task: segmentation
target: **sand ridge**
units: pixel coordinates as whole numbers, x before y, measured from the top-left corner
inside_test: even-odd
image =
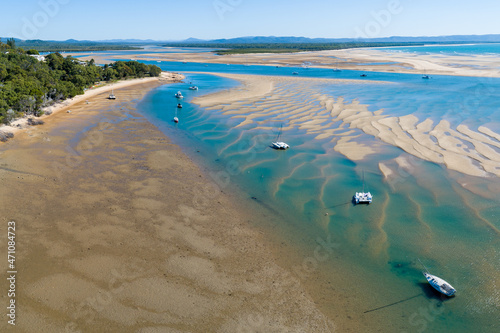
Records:
[[[375,82],[360,80],[344,80],[229,74],[215,74],[243,82],[237,88],[212,95],[197,97],[193,102],[214,111],[219,111],[241,121],[237,126],[249,129],[269,129],[280,123],[284,123],[283,131],[295,128],[303,130],[308,134],[314,134],[317,140],[330,140],[334,150],[353,160],[360,160],[377,151],[377,145],[359,141],[360,135],[353,130],[357,129],[382,141],[400,148],[412,155],[425,160],[446,165],[447,168],[469,175],[484,177],[493,175],[500,176],[500,135],[485,126],[479,127],[477,131],[472,130],[462,123],[455,128],[445,119],[434,125],[431,119],[420,120],[413,114],[399,117],[385,115],[382,110],[371,111],[368,105],[363,105],[357,100],[346,102],[343,97],[335,98],[329,95],[316,93],[314,83],[343,84],[349,83],[364,84],[387,84],[382,82]]]

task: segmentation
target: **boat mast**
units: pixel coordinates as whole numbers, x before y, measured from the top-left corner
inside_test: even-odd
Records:
[[[425,265],[421,262],[419,258],[417,258],[417,259],[424,268],[425,268],[426,272],[430,274],[428,270]]]
[[[363,189],[362,193],[365,193],[364,186],[365,186],[364,179],[364,171],[363,169],[362,176]]]

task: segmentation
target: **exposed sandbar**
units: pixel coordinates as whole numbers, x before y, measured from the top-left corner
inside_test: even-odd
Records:
[[[482,125],[477,132],[462,124],[454,128],[445,119],[434,125],[431,119],[420,120],[414,115],[395,117],[383,114],[383,110],[370,110],[369,105],[364,105],[355,100],[346,103],[343,97],[334,98],[329,95],[319,94],[315,89],[315,85],[328,83],[332,85],[349,83],[364,84],[390,84],[388,83],[359,80],[344,80],[228,74],[216,74],[241,81],[242,85],[224,92],[196,98],[194,102],[229,115],[241,121],[239,126],[243,126],[265,129],[269,124],[286,123],[284,130],[299,128],[321,140],[331,139],[332,148],[353,160],[359,160],[378,151],[376,146],[365,141],[357,142],[351,130],[358,129],[384,142],[400,148],[412,155],[425,160],[446,165],[449,169],[473,176],[500,176],[500,135]],[[264,117],[268,119],[258,121],[255,127],[255,119]],[[269,113],[269,107],[278,110]],[[242,109],[241,105],[253,105]]]
[[[162,133],[136,111],[136,101],[161,82],[150,82],[114,90],[118,100],[109,101],[105,91],[88,98],[89,105],[82,101],[73,103],[71,114],[59,112],[50,117],[44,125],[22,131],[11,140],[0,146],[1,216],[4,234],[8,221],[15,221],[17,226],[19,286],[15,297],[20,310],[17,325],[20,331],[81,332],[236,332],[250,328],[265,332],[290,331],[313,332],[334,332],[336,327],[318,309],[297,277],[277,263],[273,246],[261,232],[247,222],[252,214],[245,214],[210,180]],[[1,288],[8,291],[7,280],[3,279]]]

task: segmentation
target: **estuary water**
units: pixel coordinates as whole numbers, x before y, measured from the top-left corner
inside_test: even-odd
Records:
[[[436,76],[426,81],[417,75],[370,72],[367,78],[375,83],[284,82],[276,86],[273,94],[239,107],[255,108],[260,112],[255,122],[240,126],[244,119],[236,112],[228,113],[218,108],[203,108],[191,102],[194,97],[236,87],[239,82],[213,75],[207,72],[292,76],[292,71],[299,71],[299,77],[362,79],[357,71],[334,72],[326,69],[186,63],[146,62],[156,64],[164,70],[186,73],[186,82],[159,87],[146,96],[138,108],[203,168],[223,190],[235,193],[235,198],[252,210],[259,210],[249,220],[269,230],[271,239],[288,244],[277,252],[295,266],[294,275],[306,286],[317,303],[339,328],[349,318],[379,332],[493,332],[499,330],[500,280],[500,182],[498,177],[489,173],[483,177],[470,176],[413,156],[396,146],[387,143],[354,127],[334,121],[328,126],[377,151],[360,160],[352,160],[333,149],[336,141],[330,137],[322,139],[303,126],[296,110],[316,110],[310,117],[321,117],[324,108],[314,94],[344,99],[345,103],[362,103],[371,112],[379,111],[388,116],[398,117],[413,115],[421,122],[430,119],[435,124],[446,119],[454,129],[461,124],[476,132],[482,125],[500,134],[500,79]],[[427,284],[417,257],[422,260],[431,273],[444,278],[458,290],[452,299],[441,296]],[[354,206],[351,196],[364,187],[375,196],[372,205]],[[286,128],[281,137],[292,147],[286,151],[275,151],[268,146],[275,139],[281,125]],[[183,108],[176,111],[177,100],[173,96],[178,90],[184,95]],[[315,251],[318,245],[325,242],[331,245],[319,257]],[[393,171],[393,177],[386,178],[380,168],[380,162]],[[191,83],[199,86],[199,91],[188,90]],[[180,120],[177,125],[171,121],[176,112]],[[464,149],[473,150],[474,146],[466,142]],[[499,147],[491,146],[497,154]]]
[[[396,51],[408,53],[425,54],[460,55],[491,55],[498,56],[500,53],[500,43],[486,43],[484,44],[466,44],[452,45],[446,44],[417,46],[411,47],[399,47],[377,48],[378,50],[382,50],[392,52]]]

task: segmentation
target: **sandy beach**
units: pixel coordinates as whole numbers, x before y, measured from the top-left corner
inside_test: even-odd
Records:
[[[333,321],[324,315],[297,277],[276,256],[275,245],[268,241],[263,232],[248,222],[256,216],[241,209],[162,133],[136,111],[136,104],[147,92],[163,83],[157,79],[107,87],[73,101],[46,119],[46,124],[17,132],[14,138],[0,145],[0,161],[2,228],[5,236],[8,221],[16,223],[16,249],[18,278],[16,299],[18,306],[17,331],[24,332],[331,332],[346,326],[359,332],[361,323],[346,319],[347,315],[341,315]],[[117,100],[107,100],[108,92],[113,87]],[[0,285],[4,291],[9,288],[5,278]],[[2,320],[0,330],[5,332],[7,323]],[[0,267],[6,271],[4,259]],[[64,112],[70,106],[72,113]],[[5,239],[0,244],[6,248]]]
[[[179,74],[166,72],[162,72],[158,78],[154,77],[150,78],[139,78],[108,83],[102,83],[85,91],[84,94],[70,98],[43,109],[44,113],[41,117],[35,118],[44,121],[49,117],[63,110],[66,112],[71,112],[70,106],[87,100],[92,97],[113,91],[115,89],[124,88],[143,83],[150,83],[158,81],[165,83],[174,82],[179,82],[185,77]],[[0,125],[0,132],[9,132],[15,135],[18,131],[30,127],[28,123],[28,117],[24,117],[11,122],[8,126],[4,124]]]

